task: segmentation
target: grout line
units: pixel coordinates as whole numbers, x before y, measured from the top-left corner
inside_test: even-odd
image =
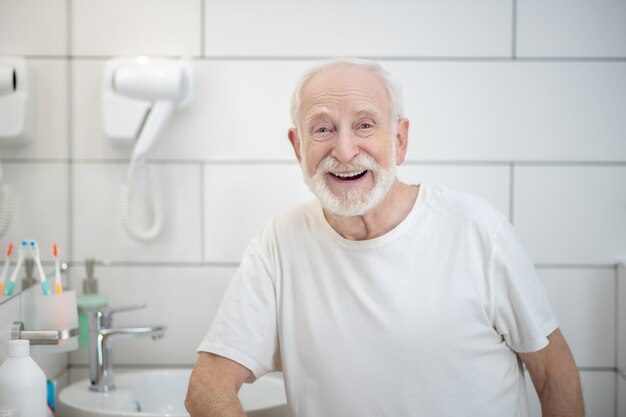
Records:
[[[67,154],[70,162],[67,165],[67,234],[67,255],[67,259],[73,259],[74,255],[73,234],[74,227],[73,220],[73,202],[74,198],[73,181],[73,167],[71,162],[73,159],[73,145],[74,137],[72,125],[73,123],[73,110],[74,106],[73,89],[73,63],[69,60],[67,70],[68,76],[67,85],[68,93],[67,136],[68,140],[67,145]],[[67,19],[68,47],[68,54],[71,55],[73,46],[73,12],[73,0],[68,0]],[[69,269],[65,276],[66,278],[65,285],[71,288],[71,272]]]
[[[563,269],[586,270],[615,270],[615,264],[544,264],[538,263],[534,265],[536,269],[543,269],[547,270],[554,269]]]
[[[170,267],[181,268],[188,267],[192,268],[197,267],[239,267],[239,261],[208,261],[204,260],[199,262],[180,262],[158,261],[112,261],[106,266],[101,265],[100,268],[115,267]],[[535,269],[553,270],[557,269],[564,270],[614,270],[616,265],[610,264],[535,264]],[[65,261],[70,268],[76,268],[84,265],[84,261]],[[42,265],[52,266],[54,261],[43,261]]]
[[[528,161],[504,160],[500,161],[486,160],[407,160],[401,165],[412,166],[426,166],[430,165],[445,166],[509,166],[513,165],[522,166],[553,167],[626,167],[626,161],[557,161],[553,160],[539,161]],[[167,165],[289,165],[297,164],[297,161],[289,159],[272,159],[258,160],[252,159],[212,160],[190,159],[150,159],[148,163]],[[93,158],[61,158],[57,159],[49,158],[0,158],[3,163],[14,164],[114,164],[128,164],[128,158],[97,159]]]
[[[521,61],[530,62],[563,63],[573,63],[577,62],[586,63],[626,63],[626,57],[609,56],[587,57],[566,56],[562,57],[547,57],[537,56],[513,57],[445,56],[360,56],[360,58],[373,60],[381,62],[517,62]],[[236,56],[207,56],[203,55],[199,57],[189,57],[193,61],[245,61],[266,62],[287,61],[291,62],[308,61],[317,61],[334,57],[334,56],[262,56]],[[49,60],[87,60],[106,61],[114,58],[118,55],[23,55],[26,59]],[[181,55],[158,55],[161,57],[178,59]]]
[[[511,56],[513,60],[517,60],[517,0],[512,0],[512,32],[511,43],[512,41],[511,50]]]
[[[584,366],[580,366],[582,367],[577,367],[578,371],[581,372],[607,372],[614,373],[617,371],[615,367],[604,367]]]
[[[509,167],[509,220],[512,225],[514,225],[514,190],[515,192],[514,183],[514,164],[510,164]]]
[[[201,10],[200,12],[201,16],[200,39],[200,57],[205,58],[206,42],[205,43],[206,35],[206,0],[200,0],[201,2],[200,6]]]
[[[205,261],[205,243],[206,239],[205,232],[205,187],[204,185],[205,169],[204,165],[201,165],[199,170],[200,174],[200,210],[200,218],[201,252],[201,259],[204,264]]]
[[[132,268],[136,267],[139,268],[152,267],[175,268],[186,268],[209,267],[238,267],[240,262],[221,261],[183,262],[153,261],[107,261],[110,263],[106,265],[98,265],[99,269],[107,268],[126,267]],[[67,263],[70,268],[78,268],[84,266],[84,261],[68,261]],[[54,263],[50,262],[48,263],[52,264]]]
[[[626,381],[626,374],[619,368],[617,368],[616,371],[617,376],[624,380],[625,383]]]

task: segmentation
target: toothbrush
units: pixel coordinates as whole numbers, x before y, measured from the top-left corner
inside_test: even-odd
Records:
[[[5,280],[7,275],[10,264],[10,257],[13,251],[14,246],[12,242],[10,242],[7,248],[5,261],[1,276],[0,277],[0,294],[2,294],[4,287]]]
[[[60,270],[59,248],[56,242],[53,245],[53,255],[55,259],[55,271],[54,294],[62,294],[62,286]]]
[[[39,273],[40,283],[42,290],[44,295],[50,295],[51,293],[48,282],[47,280],[41,264],[41,260],[38,246],[35,240],[30,241],[31,250],[34,259]]]
[[[18,253],[18,259],[15,268],[5,289],[4,294],[7,295],[12,295],[13,290],[15,285],[16,278],[23,262],[25,255],[26,251],[28,248],[28,241],[22,241]]]

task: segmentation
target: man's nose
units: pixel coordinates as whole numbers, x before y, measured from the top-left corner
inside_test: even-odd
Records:
[[[350,130],[342,130],[337,137],[332,150],[332,156],[343,163],[350,163],[360,151],[358,137]]]

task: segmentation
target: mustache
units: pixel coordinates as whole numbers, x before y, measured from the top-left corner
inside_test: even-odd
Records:
[[[360,153],[349,163],[342,163],[334,157],[330,155],[326,157],[319,163],[316,174],[321,174],[331,172],[362,171],[360,170],[378,171],[380,168],[372,156],[366,153]]]

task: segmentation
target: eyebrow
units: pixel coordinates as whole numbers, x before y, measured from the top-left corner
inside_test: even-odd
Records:
[[[309,121],[313,120],[321,116],[327,116],[331,114],[331,112],[329,108],[325,106],[316,106],[311,109],[305,116],[304,120]]]
[[[332,114],[331,110],[325,106],[316,106],[311,109],[306,116],[304,120],[311,121],[319,117],[328,116]],[[365,105],[355,106],[353,113],[355,115],[364,115],[374,117],[376,117],[380,115],[379,111],[375,108],[371,106]]]

